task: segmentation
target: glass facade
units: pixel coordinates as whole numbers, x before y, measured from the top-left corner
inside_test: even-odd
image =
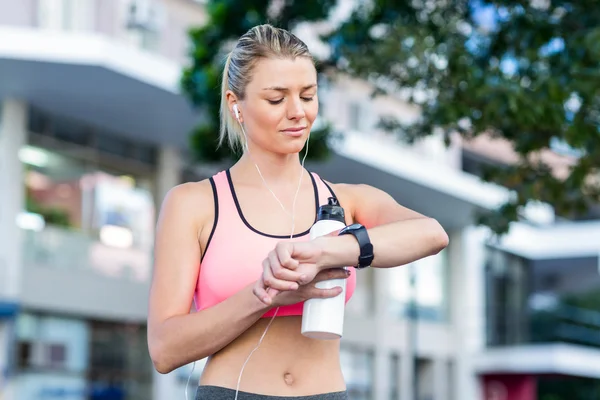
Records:
[[[85,399],[87,361],[89,357],[89,331],[84,321],[79,320],[29,314],[20,314],[17,319],[16,330],[16,355],[14,359],[16,363],[16,370],[18,374],[16,378],[19,395],[23,400],[46,399],[55,397],[59,394],[71,399]]]
[[[486,267],[486,284],[487,332],[488,344],[492,346],[511,345],[522,343],[541,343],[558,342],[600,347],[600,287],[600,278],[598,257],[590,257],[536,260],[529,260],[505,253],[499,250],[489,249]]]
[[[96,302],[101,305],[103,295],[111,296],[111,290],[128,287],[144,287],[150,280],[155,218],[154,192],[155,172],[155,148],[141,144],[132,144],[124,140],[115,140],[109,133],[59,117],[42,114],[33,109],[30,115],[28,144],[19,149],[18,156],[23,165],[25,208],[16,221],[23,231],[22,250],[24,269],[30,278],[39,276],[34,271],[81,270],[90,271],[93,275],[73,274],[86,282],[95,282],[94,276],[113,279],[97,281],[112,282],[99,288],[109,289],[98,293]],[[30,305],[19,314],[16,321],[12,366],[18,398],[24,400],[45,399],[102,400],[106,399],[139,400],[152,398],[152,363],[148,354],[145,324],[111,321],[111,312],[97,308],[94,312],[77,310],[75,314],[39,313],[39,309]],[[51,285],[48,295],[60,305],[68,296]],[[104,321],[90,320],[104,314]],[[131,282],[133,286],[123,286],[124,281]]]
[[[389,370],[390,372],[390,395],[389,400],[400,400],[400,389],[399,385],[400,373],[400,356],[396,353],[392,353],[389,358],[390,366]]]
[[[138,324],[110,323],[30,313],[22,313],[17,319],[15,355],[17,388],[21,400],[31,400],[59,398],[94,400],[108,399],[139,400],[151,398],[152,366],[146,346],[146,331],[144,326]]]
[[[94,321],[89,323],[91,333],[90,338],[90,364],[88,379],[90,390],[90,400],[115,399],[140,400],[152,398],[152,364],[148,352],[145,326],[134,324],[125,324]]]
[[[141,281],[148,280],[150,271],[150,258],[154,237],[155,207],[149,178],[135,176],[115,167],[109,168],[97,160],[84,159],[81,155],[73,156],[68,152],[28,145],[22,148],[18,154],[25,168],[26,212],[22,217],[20,226],[25,229],[24,258],[28,264],[67,268],[89,267],[106,276],[117,277],[128,276]]]
[[[360,317],[372,315],[375,305],[374,292],[375,294],[374,272],[371,268],[359,271],[352,271],[357,274],[356,286],[352,297],[347,304],[346,311],[349,315],[362,316]]]
[[[342,371],[345,379],[350,400],[371,400],[373,395],[373,386],[374,378],[373,374],[374,366],[374,355],[372,351],[367,349],[352,346],[342,345],[340,353]]]
[[[387,313],[395,318],[415,315],[419,319],[438,322],[445,322],[448,317],[448,307],[449,299],[448,290],[447,253],[445,250],[434,256],[431,256],[405,266],[390,269],[385,271],[388,276],[387,282],[388,304]]]
[[[594,379],[570,376],[543,376],[537,378],[537,400],[544,400],[575,399],[580,400],[595,400],[600,398],[600,380]]]
[[[67,32],[93,32],[99,30],[103,33],[115,36],[125,42],[129,42],[147,50],[157,51],[160,37],[159,30],[161,20],[166,16],[162,8],[157,8],[162,4],[155,2],[144,2],[152,7],[150,14],[132,2],[114,2],[114,5],[109,2],[107,6],[88,0],[37,0],[36,24],[40,29]],[[114,25],[110,29],[103,17],[108,14],[111,18]],[[114,24],[115,19],[120,23]]]

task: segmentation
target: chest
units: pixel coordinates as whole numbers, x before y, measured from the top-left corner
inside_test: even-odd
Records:
[[[275,236],[281,239],[288,237],[293,231],[295,235],[301,235],[307,232],[314,223],[320,200],[318,196],[318,190],[308,183],[300,189],[296,198],[292,195],[292,191],[283,192],[289,196],[273,196],[269,191],[252,188],[241,187],[232,193],[238,216],[246,226],[257,233],[267,236]]]
[[[228,241],[221,241],[220,248],[212,248],[206,255],[200,267],[200,293],[208,295],[218,302],[224,300],[257,280],[263,272],[263,262],[274,248],[278,242],[291,239],[272,238],[260,235],[249,230],[241,234],[236,232],[236,240]],[[309,234],[291,240],[293,241],[305,241],[309,239]]]

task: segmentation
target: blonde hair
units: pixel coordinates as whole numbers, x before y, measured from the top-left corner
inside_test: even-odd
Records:
[[[286,30],[274,27],[268,24],[264,24],[252,28],[241,36],[234,48],[229,54],[226,60],[222,78],[220,112],[220,126],[219,147],[226,139],[231,149],[235,150],[237,146],[243,146],[245,140],[241,129],[236,119],[231,115],[225,94],[230,89],[240,101],[244,99],[246,88],[251,79],[252,70],[260,58],[286,58],[307,57],[313,59],[305,43],[296,36]]]

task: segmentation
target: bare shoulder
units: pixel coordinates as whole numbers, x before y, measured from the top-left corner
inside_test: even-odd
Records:
[[[185,203],[190,202],[209,199],[212,201],[213,194],[212,193],[212,188],[209,179],[205,179],[200,181],[183,183],[173,187],[168,192],[163,202],[170,201],[181,202]]]
[[[325,180],[326,184],[329,185],[336,195],[342,206],[346,211],[347,214],[352,217],[352,222],[357,222],[357,212],[362,207],[361,203],[361,199],[371,197],[387,198],[393,200],[393,199],[384,192],[372,186],[365,184],[333,183]]]
[[[198,275],[201,256],[201,247],[199,243],[199,236],[203,227],[208,225],[207,219],[213,212],[213,199],[212,190],[209,180],[180,184],[170,189],[163,199],[157,224],[154,252],[154,264],[150,296],[148,324],[150,330],[156,329],[156,326],[171,317],[177,315],[183,315],[189,312]]]
[[[381,196],[389,196],[387,193],[377,188],[370,185],[364,184],[333,183],[327,182],[332,188],[336,192],[345,197],[351,198],[371,195],[375,194]]]
[[[359,205],[361,198],[373,196],[381,198],[386,198],[393,201],[392,197],[385,192],[373,186],[366,184],[332,183],[328,181],[325,181],[332,189],[336,194],[340,201],[345,203],[353,208]]]
[[[209,179],[205,179],[197,182],[189,182],[180,184],[170,189],[163,200],[162,206],[180,206],[193,205],[200,206],[204,204],[208,201],[213,202],[213,191]],[[203,207],[194,207],[198,209]]]
[[[399,204],[395,198],[383,190],[367,184],[357,184],[337,183],[335,184],[327,182],[338,196],[340,202],[345,209],[349,211],[353,221],[361,223],[366,226],[370,227],[401,220],[417,218],[423,218],[424,216],[417,212],[403,206]]]
[[[197,182],[190,182],[177,185],[170,189],[163,200],[159,219],[168,216],[179,216],[193,223],[199,230],[210,219],[211,221],[214,213],[214,198],[212,186],[208,178]]]

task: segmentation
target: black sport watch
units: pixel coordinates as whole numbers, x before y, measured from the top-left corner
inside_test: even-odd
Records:
[[[374,258],[373,247],[371,243],[368,235],[367,230],[363,225],[357,223],[347,226],[340,230],[339,235],[350,234],[354,236],[357,240],[359,244],[360,250],[360,254],[358,259],[358,263],[355,267],[358,269],[362,269],[371,266]]]

